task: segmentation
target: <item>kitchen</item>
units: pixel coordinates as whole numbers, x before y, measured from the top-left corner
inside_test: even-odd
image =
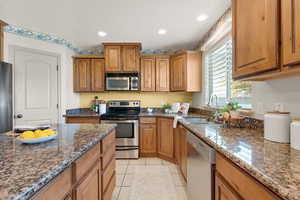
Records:
[[[58,1],[50,2],[5,0],[0,2],[0,84],[0,164],[0,199],[80,199],[127,200],[176,199],[180,200],[213,199],[221,200],[250,199],[300,200],[300,180],[298,176],[300,160],[299,115],[299,67],[300,59],[298,15],[300,4],[292,0],[281,1],[265,0],[246,1],[213,0],[209,3],[203,0],[154,2],[113,0],[109,2],[91,0],[89,4],[85,2]],[[84,9],[88,14],[81,16]],[[185,13],[178,16],[173,13]]]

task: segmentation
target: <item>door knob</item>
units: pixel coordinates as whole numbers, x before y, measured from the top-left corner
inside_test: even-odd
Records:
[[[23,118],[23,115],[22,114],[18,114],[17,116],[16,114],[16,118],[20,118],[18,119]]]

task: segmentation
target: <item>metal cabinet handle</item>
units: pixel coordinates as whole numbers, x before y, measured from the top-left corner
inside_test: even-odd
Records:
[[[18,114],[17,116],[16,114],[16,118],[20,118],[18,119],[23,118],[23,115],[22,114]]]

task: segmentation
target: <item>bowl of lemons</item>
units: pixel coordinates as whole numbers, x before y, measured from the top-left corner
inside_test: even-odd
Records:
[[[32,144],[40,143],[49,141],[55,139],[57,136],[56,131],[52,129],[47,129],[43,130],[27,131],[26,131],[21,134],[17,138],[17,140],[21,142],[21,143]]]

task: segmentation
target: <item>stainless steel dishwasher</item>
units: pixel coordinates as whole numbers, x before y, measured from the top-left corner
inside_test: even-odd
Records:
[[[209,146],[200,139],[193,134],[188,132],[187,138],[188,144],[188,153],[187,176],[187,184],[188,200],[214,200],[214,180],[215,158],[215,150]]]

